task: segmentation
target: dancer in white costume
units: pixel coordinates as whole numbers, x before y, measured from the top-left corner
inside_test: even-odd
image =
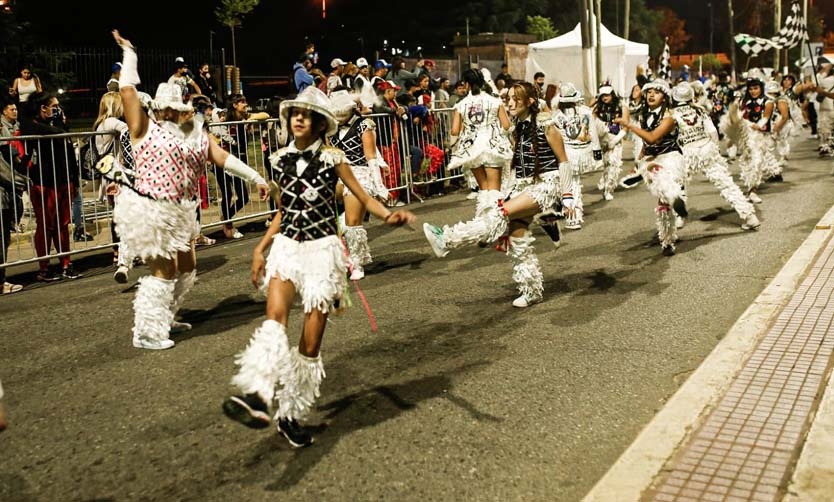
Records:
[[[630,116],[628,108],[622,105],[620,98],[609,84],[600,87],[593,111],[595,119],[600,125],[598,133],[603,153],[604,170],[597,187],[602,191],[605,200],[614,200],[613,192],[618,184],[622,165],[623,141],[627,132],[614,120],[619,118],[627,122]]]
[[[513,278],[521,295],[512,302],[513,307],[525,308],[542,300],[543,281],[541,269],[533,247],[534,238],[528,228],[535,216],[550,209],[560,200],[567,218],[573,211],[573,187],[574,181],[561,136],[549,113],[538,111],[539,102],[535,88],[528,81],[513,84],[509,92],[509,109],[515,121],[515,141],[512,165],[515,175],[507,191],[507,199],[498,201],[483,211],[472,220],[441,228],[428,223],[424,223],[424,232],[437,257],[446,256],[450,250],[469,244],[495,241],[509,233],[507,253],[513,261]]]
[[[196,259],[193,240],[200,234],[196,210],[200,175],[204,172],[206,163],[212,162],[241,177],[257,184],[263,200],[268,196],[268,188],[264,179],[253,170],[209,140],[200,123],[196,123],[190,106],[184,104],[178,88],[161,83],[151,105],[160,123],[153,122],[143,108],[135,86],[140,83],[137,68],[137,56],[131,43],[114,30],[113,37],[123,50],[120,90],[128,129],[120,138],[120,158],[104,175],[114,181],[108,188],[108,194],[116,196],[113,216],[120,239],[128,246],[131,256],[141,258],[148,264],[151,274],[140,279],[134,302],[133,345],[138,348],[153,349],[166,349],[175,345],[169,337],[171,330],[191,329],[189,324],[175,322],[175,316],[196,279]]]
[[[245,350],[237,356],[236,362],[240,369],[231,382],[241,393],[224,400],[223,410],[228,417],[252,428],[265,428],[271,424],[269,411],[273,406],[278,429],[295,448],[313,443],[312,435],[298,423],[310,412],[319,394],[320,385],[325,375],[320,349],[329,312],[340,307],[347,284],[348,259],[338,236],[336,205],[337,183],[341,181],[367,210],[390,225],[401,225],[415,220],[409,211],[389,212],[383,204],[368,195],[354,176],[345,154],[339,149],[325,146],[326,137],[337,133],[338,125],[326,96],[315,87],[308,87],[295,99],[281,102],[280,114],[295,140],[270,157],[279,190],[276,195],[281,207],[263,238],[254,250],[251,277],[254,285],[263,287],[267,294],[266,319],[255,332]],[[301,338],[297,347],[290,347],[286,332],[290,310],[297,292],[305,313]],[[263,256],[270,247],[268,259]]]
[[[790,141],[793,134],[794,127],[794,123],[791,111],[791,100],[781,92],[781,85],[774,80],[770,80],[765,85],[765,93],[768,98],[774,101],[775,105],[774,109],[772,125],[772,134],[774,138],[773,146],[774,146],[773,154],[777,161],[777,165],[772,174],[766,181],[773,182],[783,182],[783,171],[787,163],[787,158],[790,152]]]
[[[746,230],[758,228],[761,224],[755,214],[755,209],[732,179],[726,161],[719,152],[717,131],[707,111],[697,105],[693,105],[694,91],[690,83],[682,82],[672,89],[671,94],[673,104],[672,115],[675,119],[678,131],[678,141],[682,149],[687,169],[687,180],[697,173],[705,176],[718,190],[720,194],[733,208],[742,220],[742,228]]]
[[[643,89],[646,94],[647,107],[641,117],[639,127],[622,119],[617,119],[621,125],[641,137],[644,142],[643,155],[640,160],[640,168],[650,191],[658,200],[655,210],[658,235],[663,255],[674,256],[677,237],[675,219],[675,212],[682,217],[687,217],[687,211],[682,192],[686,176],[686,169],[678,142],[678,132],[676,122],[669,108],[670,90],[668,84],[662,80],[655,80],[645,84]]]
[[[602,167],[602,154],[596,128],[593,125],[593,114],[591,109],[585,105],[580,91],[570,82],[564,82],[560,88],[558,106],[553,115],[554,121],[562,135],[567,156],[573,168],[574,186],[574,199],[575,207],[570,217],[566,217],[566,223],[565,228],[574,230],[580,229],[584,220],[584,212],[582,200],[582,193],[581,174],[597,170]]]
[[[634,165],[630,173],[620,179],[619,185],[623,188],[628,189],[635,187],[643,180],[637,165],[638,160],[642,152],[643,144],[642,139],[635,134],[628,132],[625,138],[632,142],[632,157],[634,160]],[[639,125],[639,119],[646,105],[640,84],[635,84],[632,88],[628,103],[628,107],[630,119],[635,125]]]
[[[388,191],[382,180],[381,169],[385,170],[387,175],[388,166],[384,162],[376,147],[376,124],[371,118],[364,118],[360,115],[356,97],[346,91],[336,91],[331,94],[330,99],[331,110],[339,124],[338,132],[331,138],[331,145],[343,151],[356,179],[368,195],[383,201],[388,200]],[[349,253],[351,266],[350,280],[359,280],[364,278],[364,266],[372,262],[372,258],[366,230],[363,226],[366,208],[353,193],[340,182],[337,189],[341,194],[345,208],[343,234]]]
[[[773,154],[775,147],[775,140],[771,134],[771,124],[775,103],[764,95],[764,83],[760,72],[752,69],[746,81],[746,91],[739,108],[732,104],[729,111],[721,120],[720,129],[738,149],[741,179],[745,186],[745,192],[749,200],[754,203],[761,203],[762,199],[758,196],[757,191],[764,178],[776,174],[777,162]]]
[[[476,215],[503,197],[501,190],[501,178],[512,157],[512,149],[507,132],[510,126],[509,119],[500,98],[494,97],[483,90],[485,83],[482,72],[471,68],[463,73],[462,79],[469,94],[455,105],[450,135],[458,137],[448,166],[449,170],[460,168],[471,171],[475,178],[479,188],[476,205]]]

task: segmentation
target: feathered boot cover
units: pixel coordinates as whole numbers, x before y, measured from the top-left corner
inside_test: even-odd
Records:
[[[443,227],[444,244],[446,248],[453,249],[470,244],[495,242],[507,232],[509,221],[504,211],[503,206],[496,203],[468,222],[460,222],[454,225]]]
[[[727,168],[724,164],[723,158],[718,157],[711,166],[706,169],[704,173],[710,182],[719,190],[721,197],[728,202],[743,220],[755,212],[753,205],[744,195],[740,188],[734,182]]]
[[[308,415],[320,393],[320,386],[322,381],[326,376],[323,366],[321,355],[314,357],[308,357],[299,353],[295,348],[291,353],[293,377],[285,383],[282,378],[283,388],[277,392],[278,408],[275,417],[277,419],[284,418],[289,419],[302,420]]]
[[[174,342],[169,339],[171,322],[173,321],[173,314],[171,308],[174,298],[175,281],[151,276],[147,276],[140,279],[138,288],[133,303],[134,311],[133,343],[137,348],[158,349],[165,349],[173,346]]]
[[[509,237],[509,245],[507,253],[510,257],[513,263],[513,278],[521,295],[530,303],[541,299],[543,292],[543,277],[540,265],[535,253],[533,244],[535,239],[530,231],[526,231],[523,237]]]
[[[619,182],[620,174],[622,170],[622,155],[623,147],[622,143],[619,143],[610,150],[605,153],[605,160],[606,168],[598,184],[598,188],[608,195],[612,195]]]
[[[482,190],[478,192],[478,196],[476,202],[476,210],[475,215],[479,216],[487,209],[494,206],[498,201],[503,199],[503,193],[497,190]]]
[[[359,278],[364,277],[364,266],[372,262],[372,258],[368,241],[367,232],[362,226],[345,226],[343,234],[348,249],[350,261],[353,269],[352,278]]]
[[[668,248],[675,249],[675,243],[677,240],[675,214],[671,207],[666,203],[659,201],[656,210],[656,223],[658,231],[658,235],[660,243],[663,248]]]
[[[179,322],[174,319],[176,315],[184,303],[185,297],[193,287],[196,281],[196,269],[190,272],[184,273],[180,273],[175,282],[173,297],[173,301],[171,305],[172,320],[171,327],[171,332],[178,332],[192,330],[191,323]]]
[[[271,403],[275,394],[275,386],[280,381],[283,385],[292,384],[295,377],[291,352],[289,348],[285,327],[277,321],[267,319],[254,333],[245,350],[236,356],[235,362],[240,368],[238,372],[232,379],[231,383],[241,390],[243,394],[257,393],[265,403]]]

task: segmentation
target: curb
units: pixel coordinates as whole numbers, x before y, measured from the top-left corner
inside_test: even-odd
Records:
[[[717,404],[749,357],[773,320],[787,303],[833,234],[834,210],[832,206],[765,289],[745,311],[706,359],[641,432],[635,440],[582,500],[586,502],[606,502],[639,501],[644,490],[649,488],[668,460]]]

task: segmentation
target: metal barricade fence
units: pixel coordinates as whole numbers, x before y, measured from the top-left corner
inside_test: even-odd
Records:
[[[101,178],[84,173],[80,151],[83,145],[99,136],[116,133],[77,132],[43,136],[23,136],[0,139],[0,169],[11,171],[13,165],[27,172],[32,181],[21,197],[9,196],[9,208],[3,210],[0,220],[0,242],[7,251],[0,268],[54,259],[114,247],[116,236],[112,223],[113,198],[105,195],[105,184]],[[374,114],[369,116],[377,125],[377,145],[380,155],[389,166],[387,175],[383,174],[383,180],[390,193],[389,204],[410,203],[412,195],[423,201],[417,191],[431,184],[461,178],[461,174],[447,172],[452,109],[433,110],[418,124],[390,114]],[[268,218],[277,208],[272,200],[260,201],[250,184],[232,176],[216,166],[207,165],[205,182],[201,182],[201,208],[199,216],[203,229],[216,229],[223,225]],[[268,157],[283,146],[285,134],[278,131],[282,123],[277,119],[257,121],[212,123],[208,126],[212,139],[256,170],[268,180],[274,177]]]

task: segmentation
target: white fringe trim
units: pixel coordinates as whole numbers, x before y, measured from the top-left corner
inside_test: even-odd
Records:
[[[535,254],[533,244],[535,239],[530,231],[527,231],[523,237],[509,237],[509,245],[507,253],[511,258],[513,262],[513,271],[512,276],[517,285],[518,291],[526,297],[540,299],[543,294],[543,276],[539,262]]]
[[[675,213],[669,205],[659,203],[655,210],[656,214],[656,224],[658,232],[658,236],[661,246],[666,247],[670,247],[674,250],[677,239],[675,219]]]
[[[348,256],[338,236],[330,236],[310,241],[299,242],[277,233],[274,238],[267,261],[264,285],[264,294],[268,289],[269,281],[274,277],[292,282],[300,297],[305,313],[310,313],[315,309],[327,314],[336,301],[342,298],[347,287]]]
[[[497,240],[507,232],[509,221],[496,204],[492,207],[488,208],[480,215],[467,222],[460,222],[454,225],[443,227],[444,235],[444,241],[447,248],[454,249],[469,244],[475,244],[480,242],[487,243],[491,243]]]
[[[641,169],[647,182],[647,186],[651,193],[662,202],[671,205],[674,200],[682,195],[682,186],[685,182],[685,170],[683,158],[678,152],[671,152],[656,156],[651,160],[641,159]]]
[[[231,383],[245,394],[256,393],[267,403],[271,403],[275,393],[275,387],[280,382],[291,385],[294,378],[294,371],[285,328],[279,322],[272,320],[266,320],[253,334],[246,349],[235,357],[235,362],[240,368],[237,374],[232,378]]]
[[[551,209],[560,200],[562,195],[559,172],[551,172],[542,175],[538,181],[534,181],[534,178],[517,179],[508,198],[516,197],[526,192],[538,205],[542,212]]]
[[[351,169],[355,177],[364,191],[370,196],[384,201],[388,199],[389,195],[388,189],[384,184],[377,168],[375,173],[374,168],[367,166],[358,166],[350,165]],[[343,186],[343,196],[354,195],[345,184]]]
[[[113,212],[113,218],[119,238],[129,247],[131,256],[145,259],[160,258],[173,259],[178,252],[188,252],[191,248],[191,241],[199,235],[200,227],[197,221],[197,201],[184,201],[180,203],[153,200],[139,195],[127,188],[123,188],[117,197]]]
[[[134,339],[156,342],[169,339],[170,333],[170,326],[174,318],[171,308],[173,302],[175,285],[173,280],[168,280],[152,276],[146,276],[139,279],[139,285],[133,302],[134,314],[134,320],[133,335]]]
[[[353,264],[354,268],[358,267],[360,268],[368,264],[372,263],[372,259],[366,230],[361,226],[345,226],[343,235],[348,248],[351,263]]]
[[[323,366],[321,354],[313,358],[303,356],[296,349],[291,352],[292,358],[292,368],[294,374],[291,385],[285,385],[278,393],[278,408],[275,416],[276,420],[282,418],[301,420],[307,417],[320,393],[320,387],[323,380],[326,376]]]

